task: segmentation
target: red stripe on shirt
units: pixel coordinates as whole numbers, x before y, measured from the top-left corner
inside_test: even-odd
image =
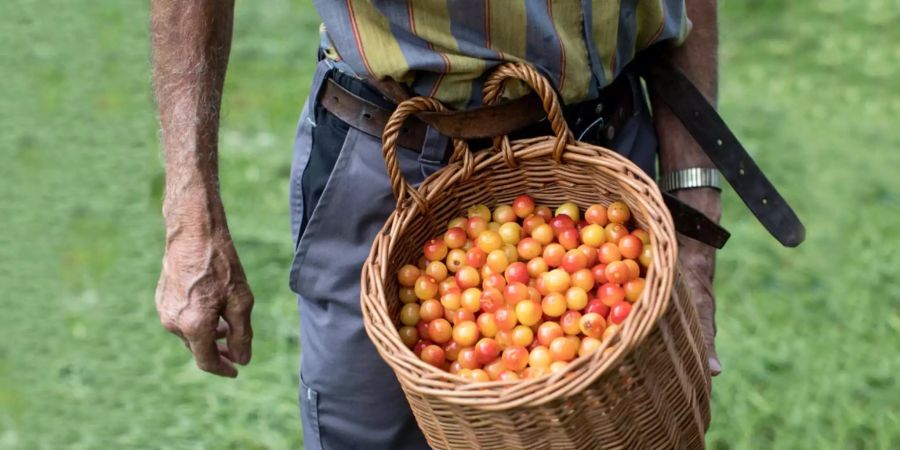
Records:
[[[433,97],[436,96],[438,89],[446,74],[450,72],[452,67],[448,56],[443,52],[437,52],[441,57],[444,63],[444,71],[440,74],[435,83],[430,91],[429,96]],[[407,0],[407,10],[409,27],[412,34],[418,36],[416,29],[416,25],[413,0]],[[428,41],[426,43],[427,48],[434,51],[434,46],[432,42]]]
[[[547,0],[547,7],[552,27],[559,43],[560,51],[560,79],[558,88],[559,92],[563,91],[564,86],[566,79],[566,66],[565,47],[556,27],[552,11],[552,0]]]
[[[415,20],[413,8],[413,0],[407,0],[407,5],[408,23],[410,30],[412,34],[417,35]],[[431,46],[431,44],[429,41],[428,45]]]
[[[484,25],[483,23],[484,30],[484,37],[485,35],[484,44],[485,48],[491,48],[490,23],[490,0],[484,0],[484,12],[483,10],[484,18],[483,17]]]
[[[363,63],[370,76],[375,76],[366,56],[361,39],[352,3],[352,0],[346,0],[350,21],[354,36],[355,42]]]
[[[657,29],[648,41],[641,44],[644,46],[648,46],[654,42],[660,36],[663,31],[666,20],[666,12],[665,8],[661,8],[662,13],[661,14],[660,22]]]
[[[451,69],[451,61],[445,53],[439,53],[443,60],[445,64],[445,71],[439,75],[434,85],[429,94],[430,97],[435,97],[440,86],[445,76]]]
[[[491,16],[490,0],[484,0],[484,31],[485,39],[484,44],[485,48],[489,48],[494,50],[500,60],[505,60],[505,57],[502,51],[498,49],[493,49],[491,45],[491,39],[490,20]]]

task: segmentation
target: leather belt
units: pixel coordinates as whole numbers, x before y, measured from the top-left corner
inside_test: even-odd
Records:
[[[441,134],[452,138],[465,139],[482,139],[514,132],[542,120],[545,114],[537,97],[530,95],[499,105],[487,106],[465,111],[423,112],[410,119],[401,131],[398,140],[399,145],[418,152],[424,144],[427,129],[429,125]],[[383,130],[392,112],[351,92],[333,80],[327,79],[320,98],[321,105],[339,119],[351,126],[377,138],[381,138]]]
[[[401,131],[398,140],[400,146],[419,152],[424,144],[427,128],[431,127],[441,134],[452,138],[474,140],[486,139],[506,134],[514,135],[546,118],[538,97],[530,95],[501,104],[481,107],[463,111],[423,112],[410,119]],[[376,138],[381,138],[383,129],[393,111],[387,109],[355,94],[329,78],[325,82],[320,99],[321,105],[341,121]],[[619,131],[634,114],[633,94],[617,85],[606,97],[611,107],[599,112],[597,107],[601,102],[590,102],[574,105],[567,110],[567,115],[586,113],[592,117],[603,118],[596,131],[603,138],[613,139],[605,134]],[[588,123],[580,123],[586,127]]]
[[[390,116],[391,112],[351,92],[329,78],[325,82],[319,101],[324,108],[343,122],[354,128],[380,139],[384,128]],[[398,139],[398,145],[410,149],[420,150],[424,144],[426,132],[426,124],[415,118],[411,118],[401,130]]]
[[[650,90],[666,103],[747,206],[770,233],[784,246],[795,247],[805,240],[805,228],[795,213],[763,173],[712,106],[683,73],[655,49],[642,53],[635,61],[638,72],[644,77]]]

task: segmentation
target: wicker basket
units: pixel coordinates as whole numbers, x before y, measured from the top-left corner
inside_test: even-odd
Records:
[[[632,163],[610,150],[574,141],[562,117],[556,95],[549,83],[528,65],[512,63],[500,66],[484,85],[485,103],[497,102],[507,79],[522,79],[539,94],[556,135],[511,142],[505,137],[496,138],[494,147],[502,150],[470,153],[464,143],[456,142],[450,164],[413,189],[401,176],[396,153],[397,135],[406,117],[419,111],[445,109],[434,99],[418,97],[400,104],[384,132],[384,156],[398,205],[375,240],[362,272],[361,299],[365,328],[381,356],[396,373],[418,423],[433,449],[499,449],[702,448],[709,419],[710,378],[697,313],[676,272],[677,245],[671,217],[654,182]],[[426,364],[401,342],[397,330],[401,305],[395,275],[400,266],[417,261],[424,241],[443,231],[449,219],[462,213],[468,205],[509,203],[523,192],[532,195],[538,204],[555,206],[569,199],[583,208],[595,203],[608,204],[620,198],[630,205],[635,222],[652,234],[655,252],[648,272],[646,289],[619,332],[588,357],[575,359],[564,371],[522,381],[474,383]]]

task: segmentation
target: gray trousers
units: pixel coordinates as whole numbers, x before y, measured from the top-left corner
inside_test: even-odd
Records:
[[[305,449],[425,449],[427,445],[414,419],[396,378],[378,354],[365,332],[360,311],[359,292],[360,271],[374,237],[395,206],[382,155],[380,139],[348,126],[319,108],[316,102],[323,81],[331,69],[325,60],[318,64],[309,96],[300,119],[294,147],[290,186],[291,221],[295,250],[289,285],[298,295],[301,344],[300,367],[300,400]],[[656,136],[648,112],[642,109],[617,134],[611,146],[651,171],[657,145]],[[400,149],[400,167],[408,181],[415,184],[440,167],[447,147],[447,138],[430,131],[422,152]],[[321,151],[337,156],[314,205],[307,205],[310,197],[303,192],[304,173]],[[335,127],[336,131],[324,133],[316,127]]]

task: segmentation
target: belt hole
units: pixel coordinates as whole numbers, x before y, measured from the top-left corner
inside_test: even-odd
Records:
[[[339,102],[339,98],[337,96],[333,96],[332,98],[335,103]]]
[[[368,120],[372,118],[372,115],[370,113],[366,112],[362,114],[363,118],[367,119]]]

